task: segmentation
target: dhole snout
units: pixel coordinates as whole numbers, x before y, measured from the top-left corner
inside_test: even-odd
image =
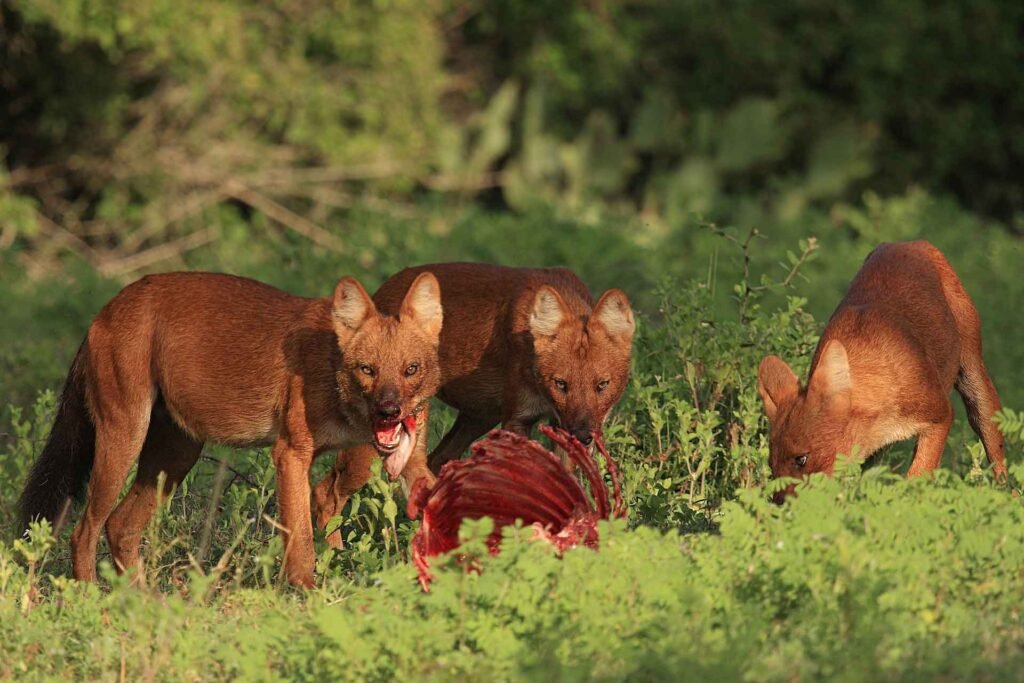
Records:
[[[983,361],[979,315],[956,274],[941,253],[928,242],[882,244],[868,256],[827,325],[813,357],[807,383],[802,386],[797,376],[782,359],[772,355],[763,359],[758,370],[758,388],[770,425],[770,464],[773,476],[802,477],[818,472],[832,474],[838,453],[864,460],[885,445],[917,436],[917,441],[908,477],[929,472],[938,466],[954,415],[949,394],[954,386],[963,398],[972,428],[980,436],[997,480],[1006,479],[1003,438],[991,416],[1001,408],[999,398]],[[778,503],[795,490],[792,485],[774,497]]]

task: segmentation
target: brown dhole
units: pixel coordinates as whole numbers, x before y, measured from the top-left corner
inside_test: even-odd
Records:
[[[440,384],[437,344],[443,320],[438,283],[429,273],[420,274],[389,316],[379,314],[365,290],[354,278],[341,278],[331,298],[303,299],[246,278],[204,273],[173,273],[149,276],[125,288],[106,305],[93,322],[68,374],[54,427],[21,497],[23,523],[43,516],[58,525],[71,500],[89,479],[85,509],[71,539],[74,577],[94,581],[97,541],[104,523],[115,566],[122,571],[138,566],[141,534],[156,505],[159,472],[166,473],[164,495],[181,482],[198,459],[205,440],[237,446],[272,445],[285,547],[285,569],[290,582],[308,587],[313,582],[314,562],[309,473],[314,456],[324,451],[367,443],[384,457],[391,476],[426,477],[425,445],[409,460],[417,441],[426,441],[421,410]],[[138,459],[136,482],[116,509],[117,498],[129,470]]]
[[[992,418],[1001,403],[983,362],[979,315],[957,276],[940,251],[925,241],[879,245],[867,258],[823,332],[813,358],[806,388],[778,356],[765,357],[759,366],[758,387],[770,424],[770,464],[773,476],[801,477],[816,472],[832,473],[837,454],[851,455],[856,445],[858,458],[865,459],[887,444],[918,436],[909,477],[932,471],[938,466],[954,416],[949,394],[954,385],[963,398],[971,426],[980,437],[998,480],[1006,478],[1003,438]],[[794,491],[793,485],[775,495],[776,503]]]
[[[460,457],[470,444],[498,424],[526,436],[541,418],[553,419],[588,446],[625,390],[629,372],[634,319],[627,296],[618,289],[607,290],[595,304],[588,290],[576,275],[564,268],[542,269],[513,268],[471,263],[445,263],[405,269],[385,282],[373,297],[380,311],[395,311],[410,285],[424,272],[434,273],[440,285],[446,321],[439,340],[442,384],[437,396],[459,411],[456,422],[429,457],[430,470],[437,473],[445,462]],[[336,468],[317,486],[314,493],[317,524],[321,528],[342,509],[350,493],[366,482],[370,454],[363,448],[339,454]],[[334,545],[340,545],[340,533],[327,538]]]

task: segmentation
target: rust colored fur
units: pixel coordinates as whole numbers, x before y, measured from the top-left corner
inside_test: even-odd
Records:
[[[837,454],[853,454],[863,460],[885,445],[916,436],[917,442],[909,476],[930,472],[938,466],[954,415],[949,395],[954,386],[964,399],[971,425],[981,439],[998,480],[1006,477],[1003,438],[992,418],[1001,403],[983,362],[979,315],[954,271],[939,250],[925,241],[879,245],[867,258],[824,330],[813,358],[807,386],[801,387],[798,378],[780,358],[768,355],[759,365],[759,388],[771,426],[770,465],[774,476],[802,477],[815,472],[832,473]],[[777,495],[778,501],[793,490],[793,486]]]
[[[588,445],[624,391],[629,373],[634,320],[627,296],[618,289],[607,290],[595,303],[585,285],[570,270],[513,268],[471,263],[446,263],[405,269],[385,282],[373,297],[381,311],[394,311],[416,277],[429,270],[439,280],[446,321],[439,340],[442,384],[437,396],[459,411],[455,424],[428,458],[431,470],[437,473],[445,462],[461,456],[471,443],[500,423],[507,429],[527,436],[540,419],[553,419]],[[332,516],[340,512],[352,490],[361,486],[367,475],[368,454],[358,449],[339,455],[336,470],[317,486],[314,499],[318,526],[324,527]],[[333,534],[328,541],[340,546],[340,534]]]
[[[291,583],[312,585],[314,560],[309,475],[312,459],[323,451],[375,442],[374,425],[383,404],[407,417],[425,404],[441,382],[436,349],[441,325],[440,292],[433,277],[425,273],[388,315],[379,314],[365,290],[352,278],[342,278],[331,298],[311,299],[296,297],[249,279],[209,273],[175,273],[149,276],[125,288],[104,307],[93,322],[70,370],[51,437],[31,474],[21,499],[23,521],[45,516],[55,522],[89,478],[85,509],[71,539],[74,577],[94,581],[97,541],[104,524],[116,567],[121,571],[138,567],[141,534],[156,505],[159,472],[166,472],[165,495],[183,479],[197,460],[206,440],[236,446],[272,445],[285,547],[285,569]],[[428,475],[423,446],[418,446],[403,475],[413,479]],[[134,484],[116,509],[118,494],[134,462],[140,464]],[[425,430],[416,430],[413,437],[425,441]]]

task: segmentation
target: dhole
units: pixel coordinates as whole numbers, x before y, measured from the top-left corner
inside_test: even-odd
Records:
[[[867,258],[823,332],[813,358],[806,388],[778,356],[765,357],[759,366],[758,387],[770,424],[770,465],[774,476],[802,477],[815,472],[832,473],[837,454],[852,454],[855,445],[862,460],[887,444],[918,436],[909,477],[932,471],[939,463],[954,415],[949,395],[954,386],[963,398],[972,428],[980,437],[998,480],[1006,478],[1003,438],[992,418],[1001,403],[983,362],[979,315],[954,271],[938,249],[924,241],[880,245]],[[777,503],[794,490],[792,486],[776,495]]]
[[[439,286],[431,274],[420,274],[389,316],[380,315],[364,289],[354,278],[341,278],[332,297],[317,300],[295,297],[255,281],[221,274],[174,273],[148,276],[122,290],[97,315],[71,366],[50,438],[31,473],[21,499],[23,522],[44,516],[58,525],[70,501],[89,479],[85,509],[71,539],[74,577],[94,581],[97,541],[104,523],[115,566],[121,571],[138,566],[141,534],[156,505],[158,473],[166,473],[164,494],[181,481],[196,462],[206,440],[240,447],[272,444],[288,580],[303,586],[312,585],[314,562],[309,473],[313,458],[322,451],[373,442],[391,476],[427,477],[421,410],[440,384],[437,348],[442,322]],[[115,510],[116,499],[134,462],[140,463],[133,487]]]
[[[471,263],[446,263],[405,269],[385,282],[373,297],[380,311],[395,312],[412,283],[426,271],[434,274],[440,284],[445,320],[440,339],[441,387],[437,396],[459,411],[455,424],[428,458],[431,471],[437,473],[445,462],[460,456],[472,443],[500,422],[504,428],[526,436],[538,420],[551,417],[587,446],[625,390],[629,372],[634,319],[627,296],[617,288],[606,291],[595,304],[586,286],[570,270],[513,268]],[[369,477],[367,449],[358,449],[339,454],[337,466],[314,492],[317,522],[320,529],[342,509],[349,495]],[[332,534],[328,541],[339,546],[341,536]]]

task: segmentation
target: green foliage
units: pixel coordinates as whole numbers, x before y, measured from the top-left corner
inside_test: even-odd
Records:
[[[56,413],[56,396],[52,390],[45,390],[40,393],[30,412],[30,416],[24,416],[24,410],[18,406],[9,406],[9,415],[5,417],[4,423],[10,430],[5,456],[0,463],[0,489],[3,493],[5,503],[0,506],[0,529],[10,530],[15,528],[18,517],[14,505],[20,492],[20,488],[27,479],[29,469],[41,452]]]
[[[1024,16],[1020,3],[1007,0],[980,5],[948,0],[937,2],[893,0],[840,4],[818,1],[711,4],[699,0],[603,3],[499,0],[478,4],[462,28],[467,44],[492,57],[489,64],[496,78],[513,78],[543,88],[547,119],[558,140],[570,140],[594,111],[603,109],[646,157],[637,168],[641,180],[674,167],[694,177],[699,163],[702,188],[716,191],[727,180],[734,196],[750,189],[779,197],[783,204],[819,199],[867,184],[899,193],[915,182],[956,195],[971,208],[1012,221],[1024,208],[1012,169],[1022,158],[1020,123],[1013,115],[1022,104],[1019,63],[1024,53],[1017,31]],[[794,175],[807,174],[802,187],[794,185]],[[716,206],[717,212],[730,211],[727,203]]]
[[[24,610],[16,598],[26,589],[27,576],[7,546],[0,549],[0,628],[8,675],[139,678],[156,673],[170,679],[288,678],[517,680],[541,677],[568,680],[689,677],[705,680],[824,678],[910,680],[1012,678],[1021,664],[1021,586],[1024,545],[1018,532],[1024,518],[1020,502],[987,485],[972,485],[944,472],[933,480],[908,481],[875,470],[854,471],[835,479],[816,478],[783,508],[769,504],[763,491],[751,488],[724,506],[719,534],[681,536],[643,528],[630,531],[620,522],[601,524],[601,550],[574,549],[559,559],[525,532],[507,529],[501,556],[488,557],[483,545],[488,524],[467,524],[465,552],[478,558],[483,570],[477,575],[440,559],[430,594],[421,593],[410,565],[400,565],[377,574],[374,585],[354,589],[333,579],[301,600],[273,591],[229,590],[204,603],[187,593],[156,596],[116,581],[109,593],[57,578],[40,604]]]

